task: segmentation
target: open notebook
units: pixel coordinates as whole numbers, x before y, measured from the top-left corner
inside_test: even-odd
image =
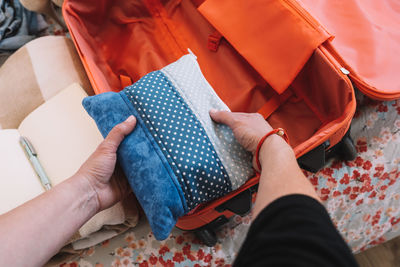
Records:
[[[19,142],[20,136],[25,136],[32,144],[38,154],[38,158],[53,186],[54,186],[73,175],[93,152],[103,139],[94,122],[82,107],[82,99],[88,95],[78,84],[73,84],[40,106],[26,117],[21,123],[17,129],[8,129],[0,130],[0,215],[39,195],[45,191],[26,154]],[[77,238],[88,237],[105,225],[115,225],[124,223],[126,218],[122,204],[119,203],[113,207],[103,211],[92,218],[80,229]],[[82,244],[77,246],[82,249]]]

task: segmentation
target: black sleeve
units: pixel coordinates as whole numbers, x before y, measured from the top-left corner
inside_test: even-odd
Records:
[[[252,224],[245,240],[233,265],[234,267],[243,266],[249,267],[258,266],[310,266],[323,267],[330,266],[335,267],[358,266],[349,248],[334,226],[326,210],[319,202],[312,198],[304,195],[289,195],[276,200],[266,207],[257,217]]]

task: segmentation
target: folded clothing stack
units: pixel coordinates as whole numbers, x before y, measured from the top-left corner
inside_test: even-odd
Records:
[[[118,151],[118,159],[136,196],[143,208],[155,236],[159,240],[166,239],[179,217],[185,215],[199,205],[221,197],[238,188],[254,174],[251,163],[251,154],[244,150],[235,139],[232,132],[227,126],[214,123],[209,116],[209,109],[230,110],[216,94],[202,74],[194,54],[189,54],[158,71],[151,72],[132,85],[127,87],[119,93],[109,92],[85,98],[83,104],[86,110],[95,121],[101,133],[106,136],[115,125],[125,120],[128,116],[133,115],[137,118],[137,125],[135,130],[125,138]]]

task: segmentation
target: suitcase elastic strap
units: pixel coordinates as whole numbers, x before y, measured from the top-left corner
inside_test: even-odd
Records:
[[[133,83],[131,78],[128,76],[120,74],[119,76],[120,76],[121,87],[124,88],[130,85],[132,85],[132,83]]]
[[[260,114],[266,119],[274,112],[284,103],[290,98],[293,94],[291,90],[287,90],[282,94],[280,95],[276,94],[265,103],[265,104],[256,112]]]

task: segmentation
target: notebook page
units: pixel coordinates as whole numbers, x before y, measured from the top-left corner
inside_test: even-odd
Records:
[[[15,129],[8,129],[4,130],[0,130],[0,215],[18,206],[44,192],[39,179],[35,172],[22,147],[19,143],[20,133]]]
[[[77,84],[73,84],[65,89],[43,104],[25,118],[18,128],[21,135],[28,137],[37,152],[40,161],[42,165],[53,185],[57,184],[73,175],[94,151],[103,139],[95,123],[89,116],[81,104],[83,98],[87,96],[84,90]]]

